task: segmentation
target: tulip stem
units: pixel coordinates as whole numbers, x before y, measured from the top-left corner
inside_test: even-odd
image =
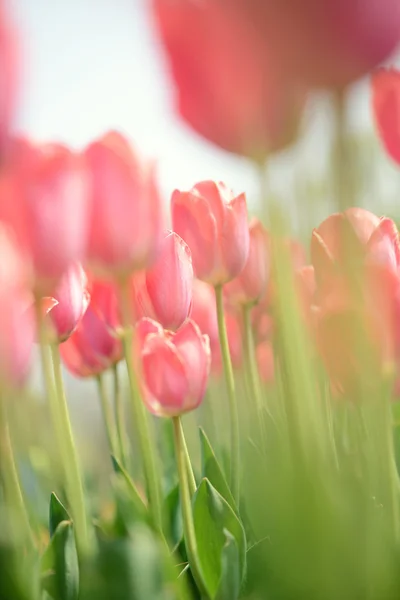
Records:
[[[104,378],[101,374],[96,377],[97,383],[98,393],[101,405],[107,439],[110,453],[114,455],[116,451],[115,444],[115,433],[114,429],[112,412],[106,392],[104,382]]]
[[[174,433],[174,441],[180,488],[180,492],[185,544],[191,570],[194,578],[200,590],[202,597],[207,598],[209,597],[205,589],[199,557],[192,510],[191,498],[189,486],[185,447],[186,446],[180,417],[172,417]]]
[[[179,425],[181,430],[180,434],[182,442],[188,476],[188,480],[189,490],[192,498],[195,493],[197,488],[196,480],[194,474],[190,457],[188,450],[184,433],[183,426],[181,419],[179,419]]]
[[[47,325],[43,316],[40,297],[35,303],[40,345],[39,343],[44,380],[57,441],[59,445],[59,449],[66,482],[67,496],[71,506],[78,550],[82,554],[86,554],[89,550],[89,539],[82,481],[80,473],[76,451],[63,384],[59,350],[57,346],[50,347]]]
[[[352,154],[349,142],[346,119],[346,98],[345,91],[341,89],[333,92],[334,119],[335,123],[335,135],[333,151],[334,153],[333,161],[334,169],[333,177],[335,201],[339,211],[342,212],[353,205],[353,183],[351,178],[352,160]]]
[[[260,430],[260,440],[262,444],[263,450],[265,450],[265,429],[264,415],[262,403],[260,383],[256,360],[253,333],[251,323],[251,305],[247,305],[243,307],[243,318],[245,337],[245,363],[248,374],[248,380],[251,394],[255,403]]]
[[[129,454],[125,426],[124,407],[121,393],[117,362],[113,367],[114,397],[114,404],[115,418],[121,463],[127,470]]]
[[[134,357],[133,353],[134,341],[134,333],[131,324],[131,314],[132,316],[130,293],[128,282],[124,282],[121,286],[121,310],[123,317],[124,332],[122,338],[124,352],[128,375],[131,405],[142,457],[144,475],[146,482],[148,501],[154,525],[162,535],[161,493],[160,488],[160,477],[158,476],[157,461],[154,450],[153,436],[151,436],[149,419],[143,402],[142,402],[140,390],[136,375],[134,371]]]
[[[230,430],[231,456],[231,465],[230,480],[232,493],[236,503],[239,507],[240,483],[240,458],[239,419],[235,393],[235,382],[229,346],[225,319],[224,315],[223,296],[223,287],[220,285],[215,287],[216,301],[216,305],[218,324],[220,345],[228,396],[231,424]]]
[[[11,514],[11,523],[17,525],[17,534],[21,535],[26,548],[29,552],[33,552],[36,546],[29,518],[24,499],[14,455],[12,442],[5,407],[0,406],[1,413],[0,442],[0,456],[2,468],[1,470],[4,486],[5,495],[8,507],[15,512],[15,517]]]

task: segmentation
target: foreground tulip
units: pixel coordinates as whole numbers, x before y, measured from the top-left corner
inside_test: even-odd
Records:
[[[382,69],[376,71],[372,77],[372,104],[375,122],[380,138],[387,152],[396,163],[400,165],[400,71],[393,69]]]
[[[137,335],[140,346],[140,364],[143,378],[144,398],[146,405],[151,412],[159,416],[177,416],[197,408],[201,402],[205,392],[209,374],[211,358],[208,337],[202,334],[196,324],[189,319],[178,332],[174,334],[164,331],[158,323],[149,319],[142,319],[137,326]]]
[[[153,166],[145,163],[135,154],[124,137],[116,132],[110,132],[87,147],[85,155],[91,177],[92,213],[88,254],[91,265],[95,270],[125,278],[134,270],[146,268],[151,265],[156,257],[163,231],[162,208],[157,188]]]
[[[173,228],[188,245],[191,250],[194,270],[197,277],[215,286],[224,284],[236,277],[243,269],[247,261],[249,250],[249,233],[247,221],[247,208],[244,193],[236,197],[222,182],[204,181],[194,186],[189,192],[175,191],[172,196],[172,212]]]
[[[270,47],[281,59],[287,69],[296,77],[302,77],[310,84],[319,86],[330,87],[344,86],[367,73],[386,59],[395,49],[400,40],[400,6],[397,0],[299,0],[234,0],[233,4],[239,4],[248,18],[252,18],[254,26],[269,40]]]
[[[35,292],[40,296],[49,294],[72,262],[84,259],[86,249],[88,218],[87,180],[81,159],[61,145],[44,145],[37,148],[23,140],[15,140],[10,151],[9,162],[0,182],[0,218],[9,223],[14,230],[20,245],[33,271]]]
[[[50,318],[56,335],[57,341],[60,343],[64,342],[73,334],[86,310],[90,300],[90,296],[87,287],[87,277],[85,271],[80,263],[74,263],[63,276],[51,296],[57,301],[57,305],[53,308],[50,314]]]
[[[137,317],[149,317],[158,321],[165,329],[176,330],[183,324],[190,315],[192,304],[193,272],[191,253],[186,243],[175,232],[168,232],[161,245],[159,255],[154,265],[148,270],[138,274],[133,280]]]
[[[277,62],[279,55],[272,52],[265,35],[257,31],[247,16],[246,11],[237,10],[233,2],[227,3],[211,0],[196,2],[184,0],[153,0],[154,13],[163,44],[166,50],[178,92],[179,111],[182,117],[201,135],[226,150],[259,159],[291,142],[296,132],[305,96],[303,90],[293,81],[287,78]]]
[[[263,225],[257,219],[253,219],[249,227],[249,253],[247,261],[242,271],[236,278],[226,285],[224,290],[230,302],[234,305],[244,305],[256,303],[266,292],[270,274],[269,255],[269,245],[267,233]]]

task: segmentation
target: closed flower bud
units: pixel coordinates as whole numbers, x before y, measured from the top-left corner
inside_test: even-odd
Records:
[[[57,287],[51,295],[57,301],[57,305],[50,311],[50,317],[57,339],[59,343],[65,342],[73,333],[77,327],[89,304],[90,296],[87,287],[87,278],[84,270],[80,263],[76,263],[72,265],[61,279]]]

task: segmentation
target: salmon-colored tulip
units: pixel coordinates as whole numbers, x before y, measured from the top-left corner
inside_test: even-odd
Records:
[[[168,56],[171,71],[177,87],[179,112],[195,131],[212,142],[229,151],[259,159],[266,154],[282,148],[293,140],[306,95],[296,82],[286,77],[278,62],[279,56],[271,51],[266,36],[256,29],[244,10],[237,10],[234,2],[203,0],[199,2],[184,0],[153,0],[154,13],[161,39]]]
[[[77,377],[94,377],[121,360],[123,354],[121,342],[113,330],[116,326],[116,300],[113,287],[109,283],[91,279],[90,284],[90,302],[75,331],[67,341],[60,345],[60,353],[63,361],[68,370]]]
[[[267,233],[261,222],[254,218],[249,227],[249,252],[247,261],[244,268],[239,275],[225,286],[224,290],[230,302],[234,305],[243,305],[256,303],[266,292],[270,275],[270,267],[269,242]]]
[[[90,296],[87,287],[88,283],[85,271],[80,263],[74,263],[63,276],[51,296],[57,301],[57,305],[50,311],[50,317],[57,339],[59,343],[65,342],[73,333],[76,329],[89,304]]]
[[[190,320],[176,333],[165,332],[156,322],[144,318],[137,325],[138,337],[141,345],[140,354],[140,366],[142,374],[142,382],[144,390],[144,400],[148,409],[156,415],[168,417],[177,416],[197,408],[202,401],[206,388],[209,374],[211,358],[208,337],[203,335],[195,323]]]
[[[393,69],[387,69],[381,68],[374,73],[372,77],[372,104],[374,117],[379,136],[387,152],[394,161],[400,165],[400,71]]]
[[[269,41],[269,45],[280,58],[286,70],[291,72],[294,77],[302,77],[307,83],[318,86],[331,87],[343,86],[367,73],[386,59],[395,49],[400,40],[400,6],[398,0],[234,0],[232,4],[238,4],[252,21],[255,27]],[[225,0],[230,5],[231,0]]]
[[[158,321],[165,329],[176,330],[183,324],[190,315],[192,304],[193,272],[191,253],[186,243],[175,232],[168,232],[161,245],[159,255],[154,265],[148,270],[139,274],[133,278],[137,317],[150,317]]]
[[[11,225],[33,271],[35,292],[39,295],[48,295],[72,262],[79,261],[85,257],[87,238],[88,212],[87,181],[82,159],[63,146],[55,144],[50,144],[36,147],[24,140],[15,140],[11,146],[9,160],[0,179],[0,218]]]
[[[194,186],[189,192],[175,191],[172,196],[172,212],[173,228],[185,241],[191,250],[194,270],[197,277],[214,285],[222,285],[236,277],[243,269],[247,261],[249,250],[249,233],[247,219],[247,208],[244,194],[235,197],[232,191],[220,182],[204,181]]]
[[[91,177],[92,211],[88,256],[93,269],[105,273],[125,277],[135,270],[149,267],[156,257],[164,228],[161,205],[153,166],[144,162],[134,153],[126,139],[118,132],[109,132],[103,138],[90,144],[86,150],[85,155]]]

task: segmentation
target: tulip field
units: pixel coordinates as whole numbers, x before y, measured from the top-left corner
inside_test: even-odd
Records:
[[[19,34],[4,0],[0,4],[0,600],[400,600],[400,241],[397,205],[390,216],[381,215],[380,204],[363,206],[354,176],[356,155],[345,114],[350,84],[366,76],[375,138],[382,160],[400,169],[400,72],[390,62],[400,42],[400,0],[148,0],[148,8],[174,92],[176,115],[201,138],[252,163],[258,174],[257,202],[249,201],[248,189],[231,190],[229,181],[201,180],[186,189],[161,190],[157,166],[132,139],[112,128],[75,150],[55,139],[40,144],[13,129],[19,91]],[[312,94],[324,90],[330,103],[334,126],[328,186],[333,208],[322,221],[295,196],[296,213],[307,212],[308,229],[299,240],[287,210],[270,188],[271,158],[294,145],[304,133],[304,115]],[[96,432],[85,408],[88,380],[96,390],[102,430]],[[71,416],[71,400],[81,404],[79,433]],[[40,386],[33,388],[31,372],[39,372]]]

